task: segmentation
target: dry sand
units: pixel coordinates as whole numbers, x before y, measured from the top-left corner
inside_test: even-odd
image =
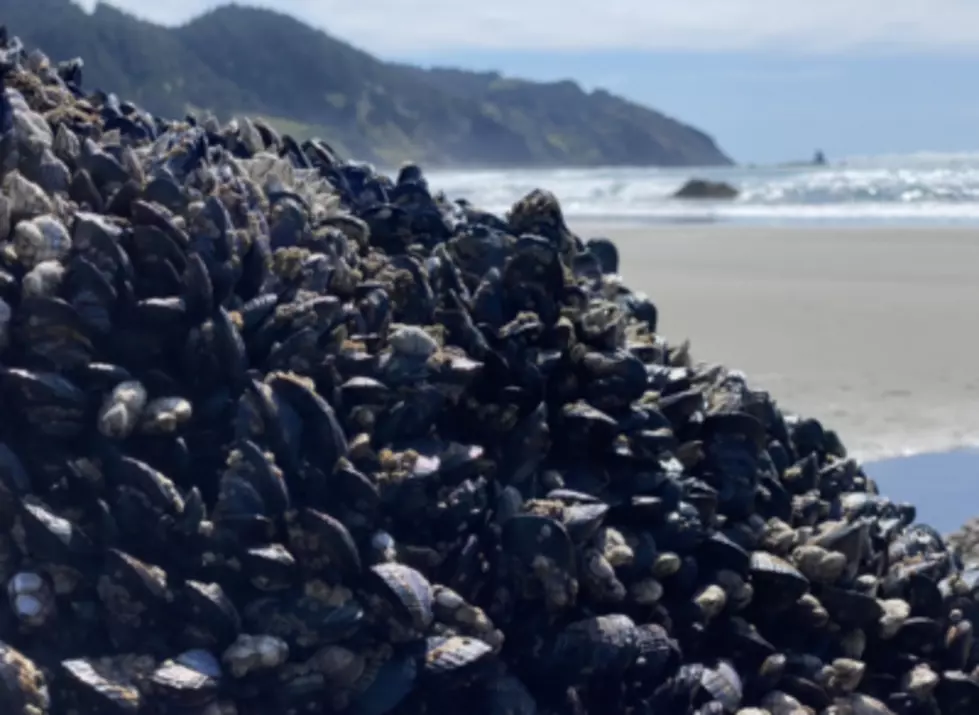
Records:
[[[577,224],[572,228],[583,237],[603,235],[615,240],[620,250],[620,268],[632,288],[648,293],[660,310],[660,331],[673,343],[690,338],[694,359],[727,364],[745,371],[755,386],[771,391],[783,408],[817,417],[838,431],[851,453],[863,459],[945,449],[958,445],[979,443],[979,229],[850,228],[846,229],[709,226],[676,226],[633,229]]]

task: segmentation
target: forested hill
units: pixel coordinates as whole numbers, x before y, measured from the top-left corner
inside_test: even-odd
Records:
[[[84,58],[84,86],[113,92],[161,115],[181,116],[189,109],[210,110],[224,118],[237,114],[261,115],[299,138],[318,134],[352,157],[392,165],[408,160],[443,166],[717,165],[731,162],[708,135],[660,113],[600,90],[586,92],[572,81],[541,83],[453,69],[425,69],[386,62],[284,14],[229,4],[173,29],[140,20],[103,3],[90,15],[69,0],[0,0],[0,20],[29,47],[38,47],[55,60]]]

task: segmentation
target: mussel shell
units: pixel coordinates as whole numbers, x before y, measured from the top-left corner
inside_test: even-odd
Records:
[[[743,688],[740,676],[731,663],[723,660],[712,666],[705,667],[701,680],[701,685],[711,696],[715,700],[720,702],[728,713],[735,713],[739,709],[743,696]]]
[[[176,516],[182,513],[184,507],[183,500],[174,484],[168,477],[145,462],[126,456],[121,456],[111,462],[111,474],[115,484],[132,488],[148,499],[149,503],[161,513]]]
[[[449,677],[454,685],[460,686],[466,684],[466,679],[474,675],[474,671],[486,665],[493,658],[493,648],[483,641],[473,638],[458,636],[434,636],[426,639],[422,672],[423,676],[435,678]]]
[[[327,572],[348,582],[358,578],[363,569],[362,561],[357,547],[350,533],[343,523],[326,513],[306,507],[293,517],[293,523],[290,527],[290,537],[293,548],[303,568],[315,572]]]
[[[149,678],[149,685],[154,699],[171,707],[200,707],[212,701],[217,697],[218,683],[213,677],[188,666],[169,660],[156,669]]]
[[[529,690],[519,679],[512,675],[502,675],[487,683],[481,698],[485,708],[485,715],[537,715],[538,711],[537,704]]]
[[[430,583],[421,573],[414,569],[397,563],[381,563],[373,566],[366,572],[368,589],[391,605],[397,618],[410,628],[423,633],[433,622],[433,591]]]
[[[183,621],[183,635],[189,641],[188,645],[221,651],[233,642],[241,629],[241,618],[234,604],[218,583],[206,583],[190,580],[185,583],[179,593],[178,604]]]
[[[519,514],[508,519],[502,524],[501,544],[504,552],[515,558],[525,566],[530,567],[539,556],[549,559],[559,568],[570,574],[574,574],[575,564],[575,554],[572,541],[564,525],[553,518],[531,514]]]
[[[69,703],[72,708],[85,715],[135,715],[140,712],[144,704],[143,695],[134,684],[109,679],[97,672],[87,658],[63,660],[56,675],[59,700]]]
[[[346,456],[348,448],[346,437],[330,404],[311,387],[302,381],[284,373],[274,373],[267,381],[274,393],[282,397],[303,419],[303,432],[302,447],[320,467],[331,472],[339,458]]]
[[[288,589],[294,585],[298,576],[297,562],[291,553],[281,545],[275,544],[265,546],[249,548],[242,552],[240,559],[244,573],[253,585],[263,591],[274,591]]]
[[[68,520],[54,514],[38,500],[33,497],[27,497],[21,503],[18,522],[23,532],[23,546],[30,555],[39,561],[67,565],[79,565],[95,554],[95,546],[85,532]]]
[[[575,684],[596,676],[611,677],[622,672],[635,662],[640,653],[638,631],[632,619],[621,613],[584,619],[570,624],[561,631],[551,645],[547,648],[540,664],[544,672],[564,683]]]
[[[792,604],[809,590],[809,581],[796,569],[786,561],[766,552],[756,551],[751,554],[750,565],[751,582],[755,584],[756,594],[764,597],[766,604],[770,606],[784,606]]]
[[[184,302],[187,307],[187,314],[189,319],[194,322],[202,322],[213,312],[214,298],[214,290],[205,264],[199,253],[190,253],[186,260],[186,266],[184,270],[183,281],[184,290],[183,294]]]
[[[746,574],[751,564],[751,555],[742,547],[720,532],[715,532],[700,544],[697,549],[698,564],[707,569],[729,570],[739,574]]]
[[[338,606],[329,606],[310,596],[287,595],[282,597],[271,597],[252,602],[244,610],[244,622],[248,629],[280,638],[288,644],[291,652],[300,652],[328,644],[337,643],[353,637],[364,626],[364,611],[356,601],[350,601]]]
[[[842,626],[863,627],[877,622],[883,615],[883,609],[877,599],[872,596],[855,591],[829,586],[823,586],[818,591],[817,595],[820,602],[833,619]]]
[[[574,504],[566,507],[564,515],[564,525],[572,541],[577,544],[585,543],[595,535],[602,526],[610,509],[607,504],[597,503],[593,504]]]
[[[418,674],[418,664],[416,658],[406,654],[396,654],[381,666],[370,683],[350,705],[350,715],[385,715],[394,711],[398,706],[412,691],[415,687]]]
[[[31,492],[31,478],[23,463],[16,453],[6,444],[6,443],[0,442],[0,501],[6,506],[8,501],[14,498],[23,496]]]
[[[103,574],[111,578],[120,586],[134,593],[143,593],[149,596],[154,600],[162,601],[167,600],[167,585],[165,572],[119,549],[111,548],[105,554],[103,570]]]
[[[940,622],[928,617],[910,617],[903,623],[895,636],[893,643],[894,647],[904,653],[912,653],[926,655],[932,655],[943,647],[944,631]]]
[[[639,681],[642,685],[661,682],[664,676],[673,672],[679,667],[681,658],[679,645],[661,625],[649,623],[638,626],[636,630],[638,651],[637,659],[631,670],[636,674]]]

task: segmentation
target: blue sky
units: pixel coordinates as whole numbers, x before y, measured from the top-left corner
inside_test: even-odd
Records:
[[[467,0],[282,0],[274,6],[385,58],[498,71],[536,79],[574,78],[587,87],[602,86],[696,125],[712,135],[739,162],[768,162],[807,158],[819,147],[831,157],[886,153],[979,151],[979,0],[586,0]],[[117,0],[111,4],[156,21],[174,25],[220,3],[207,0]]]

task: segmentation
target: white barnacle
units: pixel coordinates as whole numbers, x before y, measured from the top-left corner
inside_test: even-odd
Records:
[[[427,359],[438,350],[438,342],[424,330],[418,326],[402,325],[394,329],[389,336],[389,343],[395,352],[402,355]]]
[[[48,585],[40,575],[34,572],[22,571],[14,575],[7,583],[7,593],[10,606],[16,617],[28,625],[38,626],[44,623],[52,612],[54,603],[53,596]]]
[[[396,557],[396,543],[393,537],[387,531],[379,530],[373,534],[371,541],[372,547],[377,554],[379,559],[385,561],[394,561]]]
[[[32,220],[18,223],[14,230],[13,241],[19,261],[26,269],[32,269],[42,262],[50,260],[60,260],[69,254],[72,244],[71,238],[63,223],[55,215],[46,214],[37,216]],[[34,208],[54,208],[37,204]],[[39,192],[41,188],[26,182]],[[25,196],[22,201],[34,201]]]
[[[25,275],[22,281],[21,288],[23,298],[38,297],[51,297],[55,296],[62,282],[65,272],[64,264],[56,260],[48,260],[39,263]]]
[[[287,660],[289,653],[288,645],[281,639],[268,635],[254,635],[241,634],[223,653],[222,660],[230,669],[233,676],[237,678],[243,677],[249,673],[260,670],[270,670],[276,668]]]
[[[192,403],[183,398],[174,396],[166,396],[152,400],[145,406],[139,427],[140,431],[147,434],[168,434],[172,433],[191,418],[193,411]]]
[[[107,437],[121,439],[128,437],[134,430],[142,413],[147,401],[147,392],[139,381],[124,381],[114,388],[103,404],[98,416],[98,428],[100,433]]]

